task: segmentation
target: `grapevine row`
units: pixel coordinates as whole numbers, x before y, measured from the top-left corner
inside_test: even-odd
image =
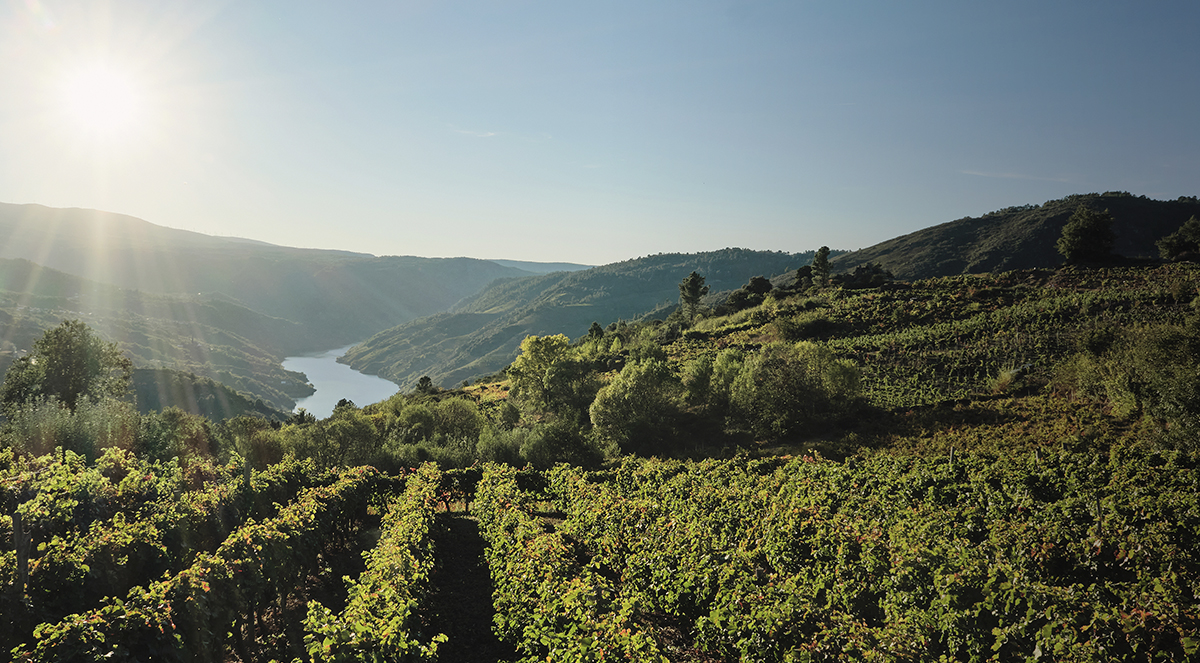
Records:
[[[343,544],[356,533],[356,527],[379,484],[379,474],[371,468],[357,468],[345,471],[334,484],[304,490],[296,500],[280,510],[276,517],[262,522],[249,521],[237,529],[211,554],[199,553],[192,565],[169,579],[132,589],[126,600],[109,599],[104,606],[88,612],[71,615],[56,624],[44,624],[35,630],[36,644],[13,649],[13,660],[41,661],[114,660],[223,660],[225,649],[231,646],[243,660],[250,660],[259,642],[255,631],[260,630],[265,612],[281,613],[302,584],[303,578],[315,569],[326,546]]]
[[[634,620],[635,605],[620,600],[614,583],[593,564],[582,562],[575,544],[559,532],[554,532],[530,512],[529,498],[518,488],[516,471],[507,466],[488,466],[478,487],[475,502],[482,533],[488,544],[488,560],[493,575],[496,630],[500,637],[515,644],[524,662],[544,661],[567,662],[618,660],[665,661],[657,645]]]
[[[435,661],[438,644],[446,640],[444,635],[436,635],[426,640],[421,632],[417,614],[435,564],[431,534],[442,477],[435,464],[425,464],[413,475],[409,476],[404,494],[392,503],[384,519],[381,540],[367,555],[367,569],[348,588],[349,602],[341,613],[335,613],[316,601],[310,602],[308,616],[305,622],[307,653],[314,662],[346,662],[368,660],[406,661]]]
[[[975,456],[928,460],[882,457],[842,464],[797,460],[777,469],[762,463],[629,463],[601,476],[561,467],[553,476],[553,489],[568,518],[560,529],[586,544],[592,562],[620,580],[619,597],[648,615],[672,615],[689,622],[697,647],[719,657],[748,661],[859,659],[883,651],[899,658],[1007,661],[1042,656],[1076,660],[1190,660],[1200,649],[1196,593],[1200,583],[1200,502],[1196,459],[1186,455],[1116,451],[1110,459],[1067,453],[1016,458]]]

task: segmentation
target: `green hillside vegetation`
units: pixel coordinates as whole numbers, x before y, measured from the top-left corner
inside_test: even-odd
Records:
[[[763,296],[759,304],[716,302],[689,327],[683,317],[593,325],[578,338],[548,334],[526,336],[513,363],[497,379],[450,391],[423,380],[417,389],[365,407],[343,401],[326,420],[301,412],[280,423],[244,416],[218,423],[172,408],[142,416],[106,387],[72,409],[53,399],[28,402],[9,418],[0,452],[0,526],[13,546],[0,559],[3,644],[16,660],[365,660],[389,657],[431,661],[486,641],[458,642],[451,623],[482,611],[500,660],[771,661],[868,659],[1023,661],[1040,655],[1055,660],[1192,660],[1200,651],[1194,589],[1200,581],[1200,448],[1200,267],[1185,262],[1151,266],[1067,267],[896,282],[874,268],[818,286],[798,273],[772,280],[742,277],[737,291]],[[468,592],[435,569],[466,554],[486,559],[492,591]],[[442,532],[477,530],[478,547],[465,551],[471,539]]]
[[[671,299],[684,302],[711,286],[698,315],[658,300],[664,319],[599,319],[571,338],[558,332],[526,335],[505,370],[466,388],[442,389],[427,375],[410,391],[364,407],[343,400],[325,420],[301,411],[280,422],[255,415],[216,421],[175,408],[139,414],[122,384],[129,358],[76,322],[44,336],[9,370],[1,394],[7,417],[0,435],[0,645],[17,661],[253,660],[738,661],[950,660],[1193,661],[1200,653],[1200,492],[1200,265],[1181,262],[1082,264],[900,281],[878,264],[824,278],[810,266],[731,277],[717,289],[700,269],[674,274]],[[530,300],[563,290],[525,289]],[[498,295],[476,301],[502,307]]]
[[[272,408],[261,400],[236,391],[221,383],[189,373],[166,369],[134,369],[132,379],[134,399],[138,412],[144,415],[170,408],[177,408],[190,414],[217,421],[246,416],[282,421],[287,419],[290,415],[278,409]]]
[[[919,230],[831,260],[835,271],[846,271],[865,263],[878,263],[900,279],[907,280],[953,275],[1055,267],[1063,262],[1055,244],[1068,220],[1081,205],[1098,212],[1108,210],[1114,220],[1115,253],[1126,258],[1159,257],[1157,242],[1180,227],[1190,216],[1200,214],[1200,198],[1182,197],[1173,201],[1160,201],[1123,192],[1073,195],[1041,204],[1014,206],[977,217],[969,217]]]
[[[412,389],[423,375],[431,377],[436,385],[450,386],[498,371],[514,359],[521,340],[527,336],[560,333],[576,336],[584,333],[592,322],[632,319],[663,305],[669,313],[678,298],[678,282],[692,270],[704,274],[713,293],[739,288],[751,274],[778,274],[804,266],[812,260],[812,252],[795,254],[734,249],[694,254],[659,254],[579,271],[500,280],[458,303],[451,311],[383,331],[348,351],[343,360],[353,368],[397,382],[404,389]]]
[[[510,267],[523,270],[535,274],[543,274],[562,271],[579,271],[588,269],[595,266],[574,263],[558,262],[538,262],[498,259],[491,259],[490,261],[505,267]]]
[[[193,296],[158,295],[101,284],[25,261],[0,259],[0,367],[6,370],[15,358],[30,350],[43,333],[65,319],[81,319],[107,339],[114,341],[138,368],[175,370],[197,374],[264,401],[274,408],[291,411],[296,399],[313,393],[305,375],[283,369],[280,363],[285,356],[306,344],[304,328],[297,323],[265,315],[227,301]],[[160,403],[166,406],[186,403]]]

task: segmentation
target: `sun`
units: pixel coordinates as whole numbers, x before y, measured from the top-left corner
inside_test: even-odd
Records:
[[[104,63],[94,63],[69,72],[62,80],[61,90],[62,108],[65,118],[76,130],[98,138],[114,138],[127,135],[134,130],[142,119],[144,102],[137,81],[126,72]]]

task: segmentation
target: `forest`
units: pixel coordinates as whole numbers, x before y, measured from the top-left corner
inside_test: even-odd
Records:
[[[797,270],[741,277],[742,287],[713,299],[700,272],[678,274],[679,304],[661,316],[595,321],[584,335],[529,334],[505,369],[451,389],[421,378],[414,389],[373,405],[344,401],[324,420],[299,410],[284,422],[252,413],[216,420],[171,407],[141,414],[129,399],[132,365],[119,348],[76,320],[50,330],[9,370],[0,393],[6,421],[0,435],[1,647],[17,661],[831,661],[835,660],[1022,661],[1194,660],[1200,650],[1200,444],[1200,268],[1188,260],[1200,247],[1194,220],[1159,238],[1162,260],[1120,260],[1070,237],[1096,238],[1108,215],[1079,206],[1062,231],[1063,266],[899,280],[877,263],[838,273],[826,248]],[[470,583],[454,583],[469,563],[487,571]]]

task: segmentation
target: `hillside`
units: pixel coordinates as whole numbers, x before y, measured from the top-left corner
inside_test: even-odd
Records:
[[[959,274],[1056,267],[1063,262],[1054,245],[1067,220],[1081,204],[1097,210],[1109,210],[1113,217],[1116,237],[1115,253],[1128,258],[1158,257],[1155,241],[1175,230],[1192,215],[1200,215],[1200,200],[1194,197],[1165,202],[1121,192],[1074,195],[1042,204],[1010,207],[977,217],[969,217],[919,230],[831,260],[834,271],[847,271],[866,263],[879,263],[898,279],[907,280]]]
[[[1026,661],[1046,651],[1050,660],[1196,661],[1200,618],[1192,607],[1199,578],[1200,386],[1200,266],[1178,263],[1028,270],[934,278],[869,287],[814,287],[775,293],[749,309],[703,318],[680,336],[661,334],[670,323],[643,319],[568,343],[547,339],[499,380],[454,390],[422,389],[361,408],[345,404],[326,419],[239,420],[218,426],[178,413],[131,416],[127,409],[31,410],[0,429],[0,536],[14,544],[0,569],[27,589],[0,595],[0,646],[22,661],[73,660],[100,642],[128,659],[294,660],[302,637],[345,660],[383,659],[402,642],[451,661],[551,660],[578,643],[624,660],[665,662],[908,659]]]
[[[595,266],[593,265],[584,265],[575,263],[555,262],[538,262],[498,259],[493,259],[490,261],[503,266],[519,269],[536,274],[545,274],[560,271],[566,271],[568,272],[585,270]]]
[[[107,340],[114,341],[138,368],[172,369],[197,374],[252,395],[278,409],[291,410],[295,399],[313,393],[304,375],[283,369],[280,364],[287,349],[304,343],[304,329],[297,323],[269,316],[228,301],[194,296],[150,294],[102,284],[22,260],[0,259],[0,356],[0,371],[5,371],[18,352],[29,351],[46,330],[65,319],[80,318]],[[167,402],[163,404],[183,406],[187,403]]]
[[[133,386],[138,413],[145,414],[171,407],[176,407],[186,412],[216,421],[247,415],[280,421],[287,418],[287,413],[269,406],[260,399],[253,399],[218,382],[189,373],[165,369],[139,369],[133,372]]]
[[[199,293],[232,301],[251,309],[303,325],[304,333],[283,345],[286,353],[327,349],[359,340],[388,327],[443,310],[497,278],[528,275],[522,270],[471,258],[380,257],[342,251],[291,248],[242,239],[211,236],[159,226],[134,217],[92,210],[51,208],[38,205],[0,204],[0,258],[21,258],[98,282],[146,292],[195,295]]]
[[[650,309],[679,301],[678,283],[693,270],[704,276],[712,292],[740,288],[751,276],[780,274],[811,262],[812,252],[796,254],[733,249],[694,254],[659,254],[575,272],[560,272],[524,278],[500,280],[456,305],[452,311],[425,318],[381,332],[349,351],[343,359],[350,367],[395,381],[403,388],[411,388],[421,376],[429,375],[435,384],[450,385],[501,369],[513,360],[520,342],[528,335],[564,333],[574,338],[585,333],[593,321],[606,325],[621,319],[631,319]]]

